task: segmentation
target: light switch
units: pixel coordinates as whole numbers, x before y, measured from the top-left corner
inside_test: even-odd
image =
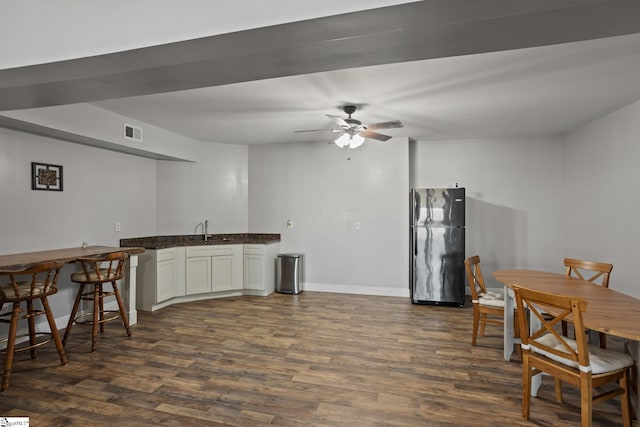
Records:
[[[293,227],[293,222],[290,218],[288,221],[287,219],[286,225],[288,229],[292,229]]]

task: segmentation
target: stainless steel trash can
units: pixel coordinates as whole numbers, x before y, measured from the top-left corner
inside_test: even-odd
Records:
[[[276,261],[276,291],[280,293],[294,294],[298,294],[302,292],[303,272],[303,254],[278,254]]]

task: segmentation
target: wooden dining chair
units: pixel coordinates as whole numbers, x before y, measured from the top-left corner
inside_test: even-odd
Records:
[[[43,262],[30,265],[18,271],[6,272],[0,272],[1,276],[8,276],[9,281],[0,283],[0,310],[5,303],[12,303],[12,310],[0,315],[0,322],[9,323],[8,337],[4,340],[6,344],[4,369],[2,379],[1,390],[5,391],[8,387],[15,353],[30,350],[32,359],[37,358],[37,348],[53,340],[59,355],[62,365],[66,365],[67,361],[62,343],[60,339],[54,317],[47,298],[57,292],[57,285],[60,269],[64,266],[64,262]],[[45,314],[49,327],[50,332],[37,332],[35,318]],[[28,328],[28,334],[17,335],[17,328],[20,320],[27,320]],[[29,337],[24,343],[16,344],[16,338]],[[36,308],[34,304],[36,300],[40,301],[42,309]]]
[[[582,317],[587,308],[585,300],[577,297],[556,295],[514,286],[517,310],[521,313],[529,309],[530,316],[521,315],[517,318],[520,322],[523,375],[522,417],[529,420],[532,376],[540,374],[544,372],[554,377],[556,400],[562,403],[562,382],[566,382],[579,388],[581,399],[581,423],[583,427],[592,425],[592,404],[619,396],[621,400],[623,425],[627,427],[631,426],[629,391],[629,372],[634,363],[633,358],[626,354],[602,349],[596,346],[587,346]],[[571,320],[577,332],[575,341],[559,333],[559,326],[562,320]],[[606,384],[613,385],[599,394],[593,395],[595,390]]]
[[[613,265],[608,263],[594,262],[569,258],[565,258],[564,263],[566,275],[574,277],[608,288],[610,275]],[[599,332],[599,344],[602,349],[606,349],[606,334],[602,332]],[[562,321],[562,330],[564,335],[567,336],[568,332],[568,323],[570,322]]]
[[[480,334],[484,337],[486,324],[504,325],[504,295],[502,291],[489,291],[487,290],[480,265],[480,257],[476,255],[466,259],[464,262],[471,293],[473,308],[473,324],[472,345],[475,346],[477,341],[478,329],[480,329]],[[518,324],[515,325],[515,337],[519,336],[518,329]]]
[[[77,258],[77,262],[81,264],[82,270],[72,274],[71,281],[79,284],[79,288],[63,339],[63,344],[65,346],[74,324],[92,324],[92,339],[91,352],[96,352],[98,330],[103,333],[105,323],[113,320],[120,319],[125,329],[127,336],[131,336],[127,314],[118,288],[117,281],[123,278],[124,269],[128,256],[127,252],[115,252],[92,257]],[[79,304],[83,300],[92,302],[92,312],[77,315]],[[114,295],[118,306],[118,310],[105,310],[104,299]],[[109,282],[113,290],[108,291],[104,288]],[[85,290],[87,286],[90,286],[89,291]]]

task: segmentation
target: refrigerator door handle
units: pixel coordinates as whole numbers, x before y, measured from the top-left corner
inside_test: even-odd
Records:
[[[411,188],[410,197],[410,213],[409,211],[410,217],[410,223],[411,227],[415,227],[415,220],[416,222],[415,213],[416,204],[415,195],[415,190]]]

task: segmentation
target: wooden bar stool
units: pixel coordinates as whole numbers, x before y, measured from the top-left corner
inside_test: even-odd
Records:
[[[69,336],[74,323],[92,325],[92,341],[91,352],[95,352],[98,330],[104,333],[104,323],[120,318],[128,336],[131,336],[128,319],[116,281],[122,279],[128,253],[124,252],[116,252],[97,256],[76,259],[82,266],[82,270],[72,274],[71,280],[80,285],[64,336],[62,343],[65,345]],[[92,312],[77,315],[78,308],[81,300],[92,301]],[[111,296],[115,296],[118,306],[118,310],[104,310],[104,299]],[[104,283],[111,283],[112,291],[104,291]],[[86,286],[91,284],[93,288],[85,292]],[[88,317],[92,318],[85,320],[81,320]]]
[[[53,340],[59,354],[62,365],[66,365],[67,361],[62,343],[60,339],[54,317],[48,302],[47,297],[57,292],[57,285],[60,269],[64,266],[64,262],[44,262],[30,265],[19,271],[0,271],[0,275],[9,277],[9,282],[0,284],[0,310],[5,303],[12,303],[13,307],[11,311],[0,315],[0,322],[9,323],[9,328],[6,350],[2,353],[6,354],[1,388],[4,392],[8,387],[15,352],[30,350],[32,359],[37,356],[37,348]],[[35,317],[45,314],[51,332],[36,332],[35,323]],[[28,321],[28,333],[17,336],[17,329],[19,321],[24,319]],[[26,336],[30,337],[27,343],[16,346],[16,338]],[[43,309],[35,309],[33,300],[40,300]],[[21,308],[21,302],[26,302],[26,307]]]

